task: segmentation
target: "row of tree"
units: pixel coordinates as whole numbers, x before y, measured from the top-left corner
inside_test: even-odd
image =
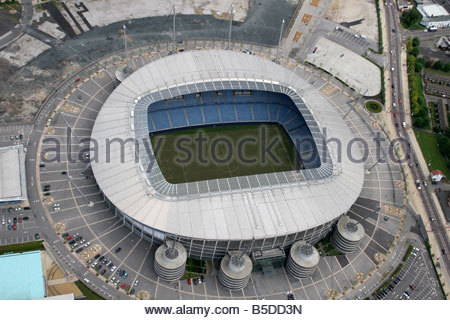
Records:
[[[419,47],[421,41],[417,38],[411,39],[410,37],[407,41],[407,47],[408,53],[407,57],[408,77],[410,96],[410,104],[413,122],[416,127],[423,128],[430,128],[430,121],[427,104],[423,94],[423,89],[421,83],[421,72],[426,63],[425,59],[417,56],[421,53]]]

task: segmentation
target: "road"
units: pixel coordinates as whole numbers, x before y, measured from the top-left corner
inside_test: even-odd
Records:
[[[39,143],[49,115],[55,106],[54,104],[56,96],[64,96],[62,90],[56,90],[49,98],[40,112],[40,116],[37,118],[30,135],[29,141],[27,147],[26,159],[25,163],[26,165],[28,196],[30,203],[31,211],[36,217],[36,221],[40,236],[48,244],[47,248],[60,266],[71,274],[75,276],[104,297],[110,299],[129,299],[129,297],[112,287],[105,284],[105,282],[87,270],[85,266],[79,260],[75,259],[62,242],[53,229],[43,206],[40,201],[39,186],[40,188],[39,180],[36,174],[38,172],[37,167],[37,159],[39,159]],[[58,87],[60,88],[66,87],[70,83],[74,83],[74,79],[70,78]],[[89,284],[88,282],[82,279],[89,279]]]
[[[22,8],[22,16],[19,24],[9,33],[5,34],[5,36],[0,39],[0,50],[14,41],[21,36],[27,26],[31,25],[33,15],[33,11],[32,0],[21,0]]]
[[[402,86],[401,69],[401,45],[402,37],[406,37],[409,35],[404,33],[398,22],[397,14],[395,6],[385,6],[387,18],[386,20],[389,43],[389,47],[392,53],[389,57],[388,61],[391,72],[390,76],[391,82],[394,86],[392,100],[397,102],[398,97],[402,97],[409,92],[403,92]],[[442,221],[428,188],[423,188],[419,193],[425,207],[427,214],[431,221],[431,230],[435,234],[440,253],[444,248],[448,254],[442,255],[442,259],[448,271],[450,268],[450,261],[448,253],[450,248],[448,238],[446,234],[445,223]],[[398,109],[394,109],[398,114],[398,118],[400,118],[400,123],[397,125],[400,133],[410,141],[409,132],[400,124],[406,120],[406,111],[403,104],[398,103]],[[411,168],[412,175],[414,180],[424,181],[426,178],[418,166],[413,165]],[[411,149],[411,161],[413,164],[418,162],[413,149]],[[392,119],[395,123],[395,118]]]

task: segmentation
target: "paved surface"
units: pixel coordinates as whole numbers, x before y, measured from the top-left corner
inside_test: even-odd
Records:
[[[348,85],[357,92],[365,96],[375,96],[380,93],[381,87],[381,75],[380,70],[376,65],[343,46],[337,43],[321,37],[317,42],[314,50],[306,56],[306,61],[328,72]]]
[[[46,129],[47,119],[56,107],[64,111],[65,118],[75,130],[76,135],[80,138],[89,137],[95,117],[103,102],[113,89],[114,72],[121,59],[111,57],[80,72],[81,81],[76,83],[72,77],[50,95],[30,133],[30,139],[27,145],[27,179],[31,210],[36,217],[36,223],[41,235],[46,241],[49,251],[67,272],[82,279],[87,278],[91,287],[107,298],[126,299],[124,292],[106,283],[102,277],[97,277],[91,268],[87,269],[78,255],[69,253],[69,248],[54,232],[57,223],[71,233],[79,233],[91,244],[89,248],[99,248],[101,253],[129,274],[125,282],[131,285],[136,278],[140,282],[136,290],[147,290],[152,298],[163,299],[176,299],[259,298],[284,299],[286,290],[292,290],[298,299],[325,299],[333,297],[356,298],[356,293],[351,288],[374,278],[378,268],[384,268],[385,257],[401,255],[402,246],[394,246],[400,238],[400,229],[404,221],[403,213],[394,213],[403,207],[404,192],[401,185],[402,178],[399,166],[391,163],[375,163],[372,139],[378,128],[365,109],[353,106],[358,97],[351,97],[342,84],[331,78],[326,78],[302,66],[289,62],[288,67],[305,77],[325,95],[338,109],[357,137],[365,137],[371,147],[366,165],[368,172],[361,196],[352,208],[350,214],[358,219],[366,218],[362,223],[366,230],[366,235],[357,251],[351,255],[326,257],[322,259],[313,277],[299,281],[288,276],[283,268],[276,269],[274,275],[253,274],[249,284],[243,291],[233,292],[224,289],[216,280],[217,269],[213,266],[208,268],[207,281],[201,285],[189,285],[184,281],[174,284],[169,284],[161,280],[154,274],[152,266],[155,247],[133,234],[127,226],[112,214],[100,195],[94,179],[80,174],[87,165],[80,161],[69,162],[66,155],[62,154],[61,161],[39,168],[36,155],[40,153],[41,144],[43,137],[53,137],[61,141],[63,151],[68,150],[65,135],[67,124],[63,121],[60,111],[55,114],[49,124],[50,129]],[[100,30],[88,34],[83,41],[77,39],[71,42],[72,50],[80,49],[76,56],[86,63],[105,53],[112,46],[107,46],[97,52],[92,51],[94,41],[102,39],[95,44],[101,46],[105,39]],[[168,44],[162,44],[147,50],[136,50],[131,53],[133,64],[137,67],[167,54]],[[219,46],[222,44],[209,41],[183,43],[184,49]],[[42,184],[51,184],[51,195],[48,199],[42,196]],[[252,46],[253,51],[273,55],[273,49]],[[81,148],[76,141],[72,146],[72,155],[78,154]],[[66,52],[66,47],[56,55],[62,59]],[[117,254],[113,250],[119,246],[123,249]],[[95,203],[93,207],[88,206],[86,199]],[[53,208],[55,203],[60,205],[61,211]],[[117,30],[117,26],[111,26],[109,30]],[[41,57],[41,64],[48,57]],[[63,175],[61,171],[66,171],[69,175]],[[386,222],[384,216],[390,217]],[[189,31],[184,36],[189,37]]]
[[[401,28],[398,24],[397,12],[393,6],[387,7],[387,28],[389,36],[389,47],[393,53],[389,55],[389,63],[391,68],[391,82],[394,86],[392,100],[397,101],[396,97],[402,97],[409,92],[403,92],[401,69],[401,41],[404,36],[401,33]],[[450,247],[445,227],[445,223],[442,219],[435,202],[432,198],[429,188],[425,188],[419,193],[425,208],[427,215],[431,220],[431,228],[436,238],[439,252],[443,249],[448,253]],[[425,181],[427,168],[424,169],[412,166],[411,170],[414,180]],[[406,121],[410,124],[410,118],[406,116],[408,111],[405,107],[405,103],[399,106],[398,113],[400,121]],[[397,126],[398,130],[409,140],[414,139],[412,131],[406,129],[401,126]],[[446,270],[450,270],[450,259],[448,254],[442,256],[442,260]],[[422,162],[417,160],[416,151],[420,154],[420,150],[412,150],[414,151],[411,155],[411,160],[413,163]]]
[[[31,25],[33,15],[33,11],[32,0],[21,0],[22,8],[22,17],[19,24],[9,33],[4,35],[0,40],[0,50],[14,41],[20,37],[24,31],[24,27]]]
[[[395,196],[403,199],[402,190],[396,190],[393,180],[402,180],[398,166],[390,164],[380,164],[373,166],[375,157],[371,150],[366,169],[372,168],[371,173],[366,176],[366,182],[360,198],[349,213],[357,219],[368,218],[362,222],[368,234],[356,253],[346,256],[332,256],[323,258],[316,273],[312,278],[299,281],[287,275],[284,268],[276,269],[274,275],[253,274],[249,286],[242,291],[231,292],[223,288],[216,280],[217,268],[210,267],[204,284],[196,286],[189,285],[184,281],[174,284],[170,284],[158,279],[153,270],[153,255],[156,248],[149,243],[135,235],[122,221],[113,215],[103,200],[93,178],[86,179],[86,175],[80,174],[87,165],[79,161],[69,162],[67,153],[66,132],[67,126],[62,117],[74,128],[76,136],[80,139],[89,137],[97,113],[113,88],[115,65],[107,64],[100,71],[91,73],[78,83],[72,83],[74,87],[64,99],[57,97],[53,99],[51,105],[65,111],[63,117],[59,111],[53,117],[49,128],[44,130],[43,137],[52,137],[61,142],[63,152],[59,163],[49,163],[43,168],[38,168],[37,182],[41,188],[35,190],[41,202],[48,202],[44,209],[52,226],[58,224],[71,234],[78,233],[92,245],[80,254],[85,258],[93,256],[89,248],[101,248],[101,252],[119,268],[127,271],[129,275],[120,281],[131,285],[136,278],[140,281],[136,291],[143,289],[149,292],[151,297],[173,299],[261,298],[284,299],[286,290],[292,290],[298,298],[313,299],[325,299],[338,296],[343,292],[348,292],[353,285],[372,275],[379,262],[375,256],[387,254],[394,242],[402,222],[401,216],[392,215],[377,208],[390,208],[396,204]],[[304,67],[290,64],[289,68],[307,79],[326,95],[329,100],[338,108],[355,134],[371,142],[374,133],[363,120],[367,115],[363,109],[348,107],[354,100],[337,81],[320,77]],[[136,54],[132,58],[135,69],[168,53],[163,50],[157,53],[156,48],[149,54]],[[75,255],[75,273],[96,278],[92,270],[81,267],[85,262]],[[96,283],[97,287],[107,286],[102,289],[114,298],[116,292],[123,292],[110,285]],[[75,137],[70,154],[74,159],[81,149]],[[51,194],[49,198],[42,197],[42,184],[51,184]],[[198,43],[198,47],[208,47],[212,42]],[[42,152],[54,145],[50,143],[42,146]],[[387,223],[381,218],[388,214],[390,218]],[[57,203],[62,209],[57,211],[52,207]],[[116,247],[123,248],[118,254],[113,253]],[[254,52],[267,51],[263,48],[254,48]],[[93,207],[88,207],[88,201],[95,202]],[[51,158],[55,154],[47,152],[47,157]],[[355,112],[363,112],[364,116],[359,116]],[[69,175],[63,175],[61,171],[66,171]],[[110,271],[106,275],[113,276]],[[95,280],[101,281],[101,276]],[[85,256],[86,250],[90,255]],[[67,176],[71,177],[70,183]]]

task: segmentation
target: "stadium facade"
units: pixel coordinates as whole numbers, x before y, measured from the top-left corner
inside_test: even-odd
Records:
[[[106,202],[131,230],[148,241],[160,244],[168,239],[177,239],[186,249],[189,257],[208,260],[224,257],[229,251],[246,250],[251,251],[278,248],[286,249],[299,240],[314,244],[328,233],[339,218],[348,211],[360,194],[364,179],[364,163],[351,161],[349,154],[355,159],[361,159],[360,145],[354,142],[352,133],[338,112],[301,74],[294,66],[290,69],[256,55],[220,50],[203,50],[178,53],[151,62],[127,77],[111,94],[100,110],[90,137],[98,142],[97,154],[91,154],[91,164],[97,182]],[[149,133],[196,126],[247,122],[274,122],[282,125],[292,140],[310,137],[314,143],[296,147],[300,156],[315,154],[318,158],[299,170],[172,184],[165,179],[152,155]],[[207,100],[215,95],[221,95],[213,102]],[[335,141],[326,145],[325,139]]]

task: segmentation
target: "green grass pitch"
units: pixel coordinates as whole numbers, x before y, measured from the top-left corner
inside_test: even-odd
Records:
[[[224,125],[196,128],[189,128],[173,131],[151,134],[150,138],[154,150],[160,145],[159,149],[156,155],[157,162],[166,180],[173,184],[231,177],[295,170],[303,168],[298,159],[294,144],[285,131],[279,124],[246,124],[244,125]],[[274,156],[273,158],[263,149],[268,149],[273,141],[273,145],[270,150]],[[198,141],[201,136],[204,142]]]

